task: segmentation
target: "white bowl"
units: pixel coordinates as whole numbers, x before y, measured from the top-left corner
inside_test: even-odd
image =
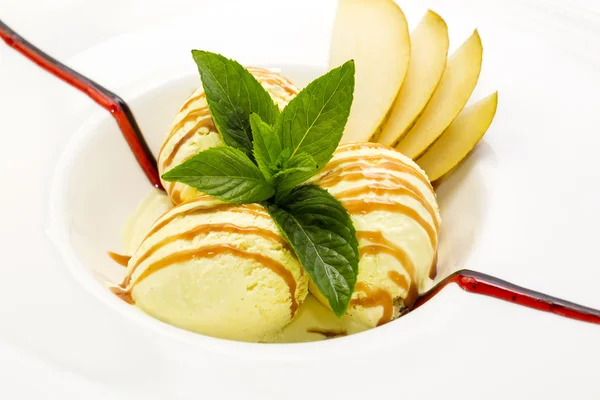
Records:
[[[53,225],[49,232],[63,254],[71,271],[88,290],[116,310],[158,332],[195,345],[223,348],[226,352],[242,347],[265,347],[265,345],[236,343],[187,332],[156,320],[120,300],[107,289],[107,284],[121,282],[125,270],[110,259],[106,251],[121,251],[121,231],[126,220],[152,188],[142,172],[110,115],[106,113],[86,122],[73,137],[65,149],[56,169],[51,202]],[[485,205],[480,174],[474,167],[478,158],[488,155],[485,145],[439,186],[439,197],[443,220],[448,222],[444,227],[440,247],[440,277],[464,265],[483,219]],[[131,98],[130,103],[151,149],[156,153],[178,107],[199,84],[198,74],[191,74],[173,80],[169,80]],[[302,86],[323,72],[313,67],[282,67],[283,73]],[[410,326],[416,324],[413,314],[370,333],[377,336],[385,330],[394,331],[394,338],[411,336]],[[428,305],[415,312],[420,314]],[[331,347],[332,340],[324,346]],[[263,350],[256,350],[264,357]],[[286,349],[295,347],[287,344]]]

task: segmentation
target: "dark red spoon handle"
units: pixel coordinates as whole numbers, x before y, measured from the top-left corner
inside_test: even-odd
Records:
[[[130,109],[122,98],[98,84],[66,66],[34,46],[19,35],[0,20],[0,37],[11,47],[47,71],[84,93],[102,107],[112,114],[139,164],[152,185],[159,189],[163,189],[159,178],[156,161],[150,150]]]
[[[426,293],[419,297],[416,303],[415,308],[424,304],[450,283],[456,283],[464,290],[473,293],[489,296],[541,311],[553,313],[561,316],[586,322],[600,324],[600,311],[539,292],[518,286],[495,277],[483,273],[470,270],[460,270],[450,275]]]

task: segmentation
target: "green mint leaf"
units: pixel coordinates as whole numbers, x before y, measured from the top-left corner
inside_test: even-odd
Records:
[[[162,175],[163,180],[171,182],[180,182],[193,187],[204,193],[230,203],[237,204],[259,202],[269,199],[276,193],[272,184],[266,181],[258,167],[241,151],[231,147],[222,146],[205,150],[194,156]]]
[[[341,139],[350,111],[353,99],[355,66],[353,61],[349,61],[339,67],[334,69],[312,82],[295,97],[285,108],[280,116],[276,126],[276,132],[280,137],[283,148],[292,148],[292,156],[303,152],[311,155],[321,169],[330,160]]]
[[[282,152],[281,144],[278,136],[274,134],[273,128],[268,124],[264,122],[258,114],[254,113],[250,115],[250,122],[253,135],[253,149],[254,157],[263,175],[270,181],[277,170],[272,166],[275,164],[276,158]]]
[[[285,162],[281,170],[273,176],[273,179],[276,184],[277,190],[280,191],[290,189],[305,181],[318,172],[318,166],[313,157],[306,153],[300,153],[295,155]]]
[[[271,165],[271,168],[276,171],[281,171],[284,167],[286,162],[290,159],[291,155],[291,149],[287,148],[285,148],[279,154],[275,160]]]
[[[250,113],[257,113],[266,124],[274,124],[280,111],[268,93],[254,77],[241,65],[218,54],[193,49],[192,54],[198,68],[209,107],[216,126],[226,144],[242,151],[252,158],[252,133],[250,125]]]
[[[304,153],[299,153],[290,158],[284,165],[285,170],[294,170],[308,172],[312,171],[317,169],[317,164],[313,157],[309,154],[302,152]]]
[[[328,300],[331,308],[338,317],[343,316],[347,309],[357,280],[359,255],[356,234],[349,214],[339,202],[325,190],[313,185],[304,185],[294,189],[277,204],[267,204],[268,210],[293,248],[303,266],[324,297]]]

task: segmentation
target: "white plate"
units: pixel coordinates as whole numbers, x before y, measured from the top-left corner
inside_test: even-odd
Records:
[[[318,398],[345,394],[349,397],[399,396],[485,398],[598,398],[600,391],[594,379],[600,354],[600,328],[465,293],[451,286],[425,307],[399,321],[364,334],[328,342],[294,346],[250,346],[189,337],[185,344],[146,328],[155,321],[138,324],[101,303],[81,286],[96,292],[88,274],[80,273],[74,281],[43,232],[52,227],[47,212],[50,181],[57,159],[84,119],[109,119],[104,113],[40,73],[22,80],[49,96],[39,100],[20,90],[19,81],[3,86],[0,97],[6,131],[0,164],[8,194],[2,202],[5,274],[0,284],[1,340],[12,347],[26,350],[52,368],[66,370],[120,394],[165,398],[238,395],[242,398],[299,398],[311,394]],[[485,141],[444,187],[457,189],[443,194],[454,218],[445,222],[446,233],[473,245],[455,254],[456,264],[490,273],[514,282],[592,306],[600,307],[596,283],[600,277],[595,248],[595,228],[600,222],[600,190],[594,185],[600,176],[600,159],[595,155],[600,139],[594,132],[600,124],[595,101],[600,85],[598,77],[600,32],[597,16],[572,3],[570,9],[558,2],[526,1],[462,1],[401,2],[413,26],[427,5],[440,13],[449,23],[453,48],[477,25],[485,42],[484,69],[477,97],[497,88],[501,91],[498,116]],[[190,48],[212,49],[250,64],[325,65],[334,2],[262,2],[213,2],[189,7],[181,16],[117,37],[80,54],[69,63],[131,100],[144,130],[157,129],[137,98],[146,90],[193,72]],[[252,32],[252,46],[223,27],[226,14],[237,32]],[[107,236],[117,228],[116,221],[107,221]],[[68,148],[76,149],[83,136],[76,135]],[[63,167],[75,154],[65,153]],[[27,163],[17,149],[27,149]],[[15,65],[26,65],[15,57]]]

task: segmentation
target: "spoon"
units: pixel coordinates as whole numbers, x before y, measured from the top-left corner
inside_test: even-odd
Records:
[[[131,110],[127,104],[122,98],[93,81],[68,67],[50,56],[31,44],[0,20],[0,36],[6,44],[20,53],[48,72],[84,93],[103,108],[110,112],[115,119],[124,137],[143,171],[150,182],[156,188],[163,189],[158,173],[156,160],[152,154],[146,142]]]
[[[432,298],[450,283],[456,283],[459,287],[468,292],[488,296],[538,310],[555,314],[568,318],[596,324],[600,324],[600,310],[594,309],[536,291],[519,286],[487,274],[462,268],[446,277],[426,292],[420,295],[415,304],[413,309],[420,307]]]
[[[101,106],[110,112],[116,120],[126,140],[151,184],[157,188],[163,189],[158,173],[156,161],[149,148],[129,107],[122,98],[56,60],[29,43],[0,20],[0,37],[11,47],[22,54],[41,67],[84,93]],[[455,283],[464,290],[468,292],[492,297],[534,309],[555,314],[572,319],[591,323],[600,324],[600,310],[587,307],[539,292],[521,287],[493,276],[471,270],[463,269],[453,273],[446,277],[428,291],[420,295],[415,304],[413,309],[420,307],[432,298],[450,283]]]

